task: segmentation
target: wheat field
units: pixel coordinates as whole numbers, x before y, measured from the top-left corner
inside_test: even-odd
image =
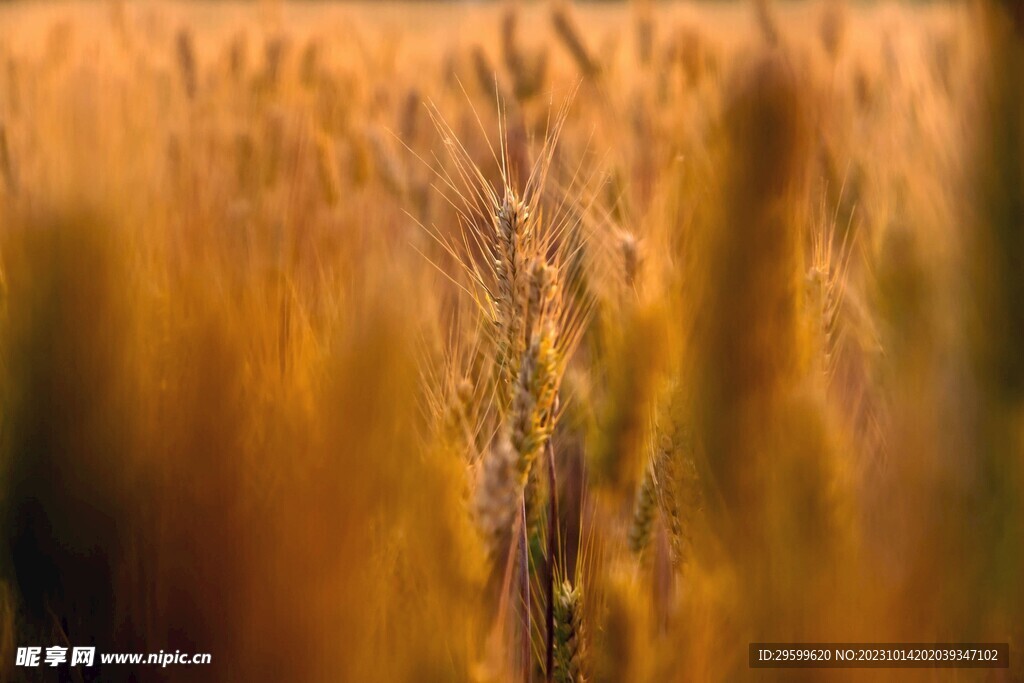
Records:
[[[1024,11],[1018,0],[961,3],[747,2],[182,2],[0,2],[0,665],[2,681],[511,681],[1024,680]],[[1009,643],[1009,669],[750,669],[747,646],[754,643]],[[211,665],[53,667],[16,666],[19,647],[94,646],[101,652],[208,652]]]

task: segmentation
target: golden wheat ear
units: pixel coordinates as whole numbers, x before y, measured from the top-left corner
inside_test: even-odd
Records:
[[[545,666],[546,680],[568,683],[582,683],[589,679],[588,672],[591,666],[588,644],[590,637],[587,624],[593,624],[593,611],[600,602],[586,592],[593,583],[597,572],[602,571],[605,558],[598,557],[604,548],[597,547],[593,528],[584,531],[586,511],[582,509],[577,511],[580,516],[579,538],[575,540],[576,556],[568,556],[561,535],[551,543],[558,549],[549,560],[547,599],[546,657]],[[586,483],[576,482],[584,488]],[[585,500],[581,492],[580,501]]]
[[[523,156],[512,149],[507,116],[498,116],[499,144],[487,146],[493,167],[485,170],[435,108],[430,111],[447,151],[447,163],[438,174],[439,182],[459,220],[459,233],[454,240],[435,227],[429,231],[444,254],[455,262],[455,272],[446,274],[476,307],[489,337],[482,346],[491,369],[478,376],[491,387],[484,391],[495,399],[490,442],[481,442],[483,454],[476,468],[471,511],[490,553],[493,568],[505,566],[498,623],[507,623],[513,598],[520,618],[503,639],[509,654],[523,648],[517,668],[529,673],[535,665],[532,650],[535,620],[531,619],[534,598],[544,592],[530,589],[530,579],[540,577],[528,549],[543,541],[543,481],[556,481],[552,471],[547,479],[537,471],[537,462],[547,449],[552,469],[551,436],[563,411],[557,399],[564,371],[578,343],[589,311],[571,290],[567,293],[566,279],[577,243],[567,237],[573,229],[566,208],[574,203],[573,197],[552,198],[548,178],[558,138],[569,108],[560,109],[531,169],[525,175],[515,168],[513,159]],[[557,486],[551,485],[548,493],[557,495]],[[489,180],[497,169],[498,182]],[[548,523],[557,524],[550,511]],[[553,556],[545,564],[554,568]],[[513,589],[512,574],[519,576]]]

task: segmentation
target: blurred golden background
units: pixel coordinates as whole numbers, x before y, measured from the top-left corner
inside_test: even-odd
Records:
[[[822,2],[175,3],[110,1],[0,4],[0,668],[2,680],[443,681],[1024,680],[1024,95],[1024,11],[1019,1],[921,4]],[[1010,642],[1009,670],[749,670],[746,646],[755,641]],[[16,669],[17,646],[94,645],[102,652],[211,652],[211,666]]]

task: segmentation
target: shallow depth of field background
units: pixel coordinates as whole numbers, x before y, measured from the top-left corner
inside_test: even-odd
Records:
[[[411,681],[735,681],[748,677],[747,644],[755,641],[1010,642],[1011,670],[765,671],[766,680],[1020,680],[1024,622],[1024,16],[1019,3],[674,2],[168,3],[0,3],[0,679],[53,680],[52,671],[13,669],[16,646],[96,645],[100,651],[211,652],[211,667],[63,669],[64,680]]]

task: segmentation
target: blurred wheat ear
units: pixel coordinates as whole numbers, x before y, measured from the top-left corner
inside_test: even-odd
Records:
[[[18,180],[13,158],[7,133],[7,128],[4,123],[0,120],[0,178],[2,178],[6,191],[12,195],[16,194],[18,189]]]
[[[781,55],[764,57],[739,76],[724,117],[721,212],[706,238],[708,253],[701,293],[706,298],[703,309],[711,313],[697,332],[706,375],[701,382],[702,414],[711,467],[722,496],[731,505],[743,505],[751,496],[748,463],[754,443],[745,441],[764,428],[779,397],[796,380],[803,355],[799,310],[800,282],[803,266],[801,247],[811,125],[794,67]]]

